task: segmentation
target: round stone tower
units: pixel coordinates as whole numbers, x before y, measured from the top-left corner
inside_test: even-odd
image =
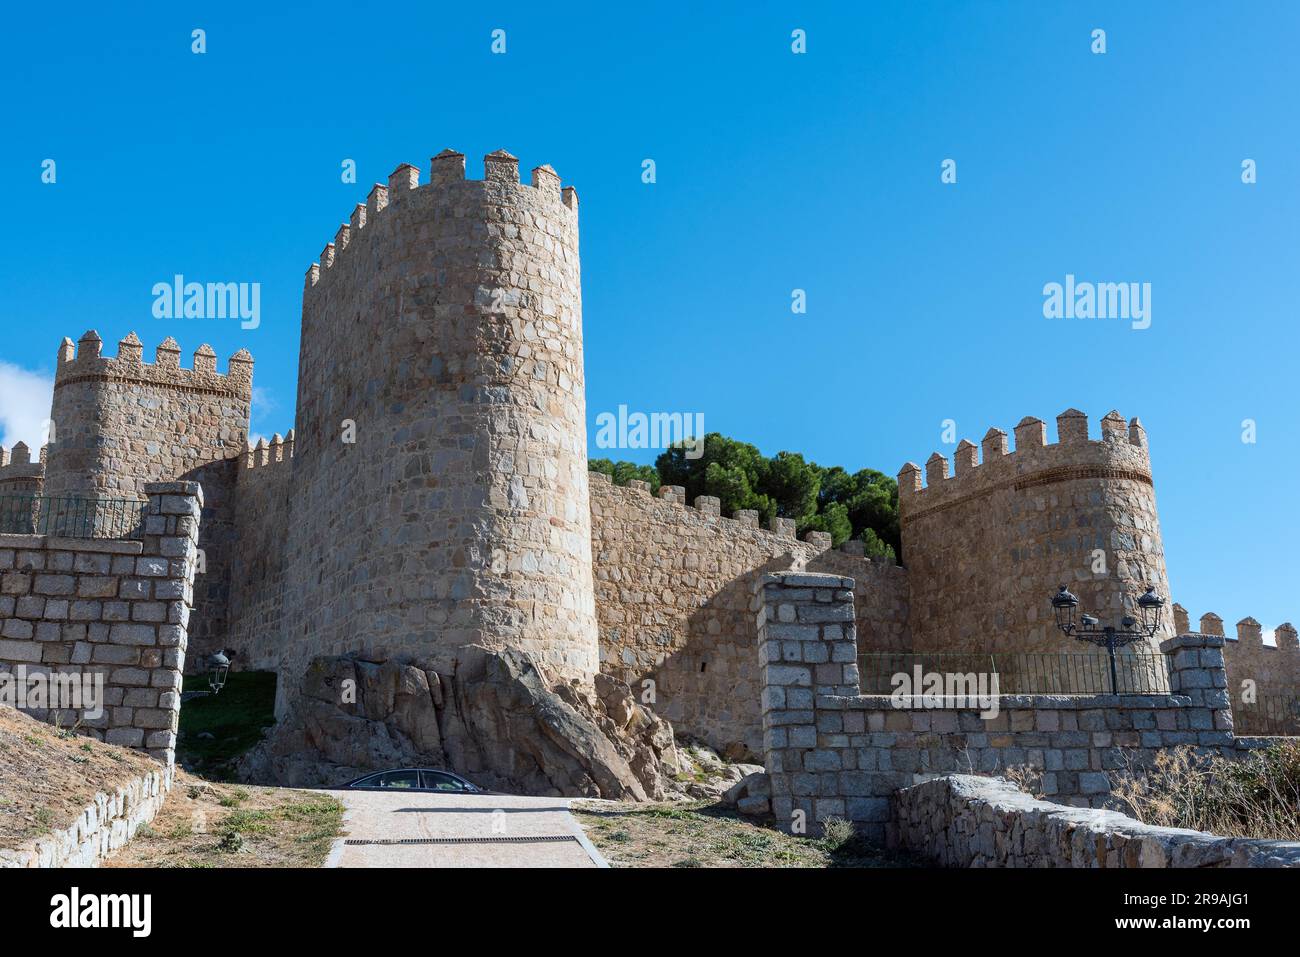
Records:
[[[447,150],[432,159],[429,185],[419,186],[419,170],[404,163],[360,204],[308,272],[303,301],[289,569],[286,576],[286,669],[296,677],[313,655],[357,652],[416,660],[443,671],[477,656],[474,648],[526,650],[558,676],[589,678],[599,669],[592,575],[576,193],[548,165],[532,170],[531,185],[521,185],[516,158],[501,150],[486,156],[484,180],[466,180],[464,155]]]
[[[1057,417],[1058,443],[1048,445],[1044,421],[1028,416],[1015,427],[1015,451],[1009,451],[1007,432],[990,428],[979,447],[965,439],[957,447],[951,476],[947,458],[936,452],[926,463],[924,488],[921,467],[909,462],[899,474],[899,505],[904,558],[909,570],[912,635],[917,652],[1083,652],[1089,649],[1057,632],[1050,600],[1062,583],[1080,598],[1084,610],[1110,625],[1137,611],[1135,601],[1149,585],[1167,600],[1170,596],[1146,434],[1140,422],[1111,412],[1100,421],[1100,439],[1090,439],[1087,416],[1071,408]],[[1166,607],[1156,637],[1133,648],[1155,652],[1160,640],[1173,635],[1173,611]]]
[[[157,347],[153,363],[144,360],[142,343],[133,331],[119,342],[116,357],[104,357],[101,337],[91,329],[76,344],[65,338],[58,350],[44,491],[46,495],[145,500],[144,486],[151,482],[176,480],[201,466],[237,455],[246,443],[251,401],[253,358],[244,348],[230,357],[226,373],[217,372],[217,356],[210,346],[202,344],[193,356],[192,368],[180,367],[180,346],[170,337]]]

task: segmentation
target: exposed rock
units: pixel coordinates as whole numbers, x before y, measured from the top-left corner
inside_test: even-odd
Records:
[[[574,681],[550,683],[529,655],[516,651],[486,652],[453,675],[439,674],[409,663],[368,661],[345,657],[314,658],[303,677],[301,699],[261,744],[241,761],[238,772],[247,780],[302,786],[339,785],[370,770],[413,765],[444,766],[491,790],[632,800],[665,800],[681,788],[672,780],[684,770],[670,725],[638,702],[625,682],[600,674],[590,686]]]
[[[771,813],[771,790],[770,781],[766,772],[762,767],[751,765],[738,765],[733,767],[746,769],[742,777],[720,796],[720,802],[735,807],[740,813],[755,816],[765,816]]]

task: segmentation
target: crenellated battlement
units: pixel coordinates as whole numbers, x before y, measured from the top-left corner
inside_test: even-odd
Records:
[[[1291,622],[1284,622],[1274,629],[1275,646],[1265,643],[1262,624],[1250,615],[1235,624],[1235,637],[1226,635],[1223,618],[1213,612],[1206,612],[1200,618],[1196,627],[1192,628],[1187,608],[1175,602],[1172,607],[1175,629],[1180,633],[1196,632],[1224,637],[1228,646],[1235,645],[1244,650],[1248,647],[1263,649],[1270,652],[1300,652],[1300,643],[1297,638],[1297,630]]]
[[[1234,710],[1240,705],[1246,709],[1240,718],[1250,722],[1256,699],[1238,696],[1249,690],[1256,696],[1294,696],[1296,687],[1300,687],[1300,643],[1295,626],[1289,622],[1280,623],[1274,630],[1274,644],[1265,643],[1264,628],[1256,618],[1248,616],[1235,623],[1235,636],[1226,635],[1223,618],[1213,612],[1207,612],[1200,616],[1198,625],[1192,628],[1187,609],[1176,603],[1172,607],[1174,628],[1182,633],[1195,632],[1224,638],[1223,653]]]
[[[799,539],[795,520],[777,517],[772,518],[767,527],[761,526],[758,512],[753,510],[737,510],[730,516],[722,516],[720,499],[713,496],[697,496],[692,504],[687,502],[684,486],[660,485],[657,497],[652,494],[649,483],[641,480],[631,480],[624,486],[615,485],[607,473],[590,471],[588,481],[622,489],[629,494],[642,496],[675,506],[704,521],[718,523],[724,528],[728,526],[750,528],[759,536],[785,540],[791,543],[801,542],[810,547],[809,557],[833,551],[831,534],[819,531],[808,531]],[[893,569],[903,574],[903,569],[895,563],[867,557],[861,540],[850,540],[841,544],[837,551],[846,557],[859,559],[864,564],[883,569]]]
[[[33,462],[29,446],[19,440],[10,450],[0,446],[0,492],[23,492],[38,491],[44,477],[47,448],[43,446],[37,459]]]
[[[990,427],[979,446],[964,437],[958,445],[951,461],[938,451],[932,454],[923,468],[915,463],[907,462],[898,474],[900,517],[905,520],[978,497],[1004,487],[1027,488],[1077,478],[1126,480],[1152,484],[1146,433],[1137,417],[1128,422],[1115,410],[1101,419],[1099,439],[1090,439],[1087,415],[1070,408],[1056,417],[1058,442],[1048,444],[1046,422],[1036,417],[1025,417],[1014,427],[1014,449],[1009,449],[1007,431]]]
[[[211,346],[204,344],[194,351],[191,368],[183,368],[180,364],[181,349],[175,339],[169,336],[155,349],[154,363],[146,362],[143,357],[143,345],[135,333],[131,332],[118,343],[117,356],[103,356],[103,342],[95,330],[88,330],[75,345],[69,337],[63,340],[58,350],[55,383],[56,390],[76,382],[113,381],[192,391],[226,394],[246,400],[250,397],[254,359],[246,349],[240,349],[228,359],[226,373],[217,372],[217,357]]]
[[[295,431],[291,428],[285,436],[276,432],[270,442],[264,437],[260,438],[255,445],[246,445],[241,457],[241,471],[260,471],[277,467],[282,465],[286,467],[290,466],[294,455]]]
[[[430,159],[429,182],[421,187],[419,167],[403,162],[389,175],[387,184],[377,183],[372,186],[365,203],[358,203],[351,212],[349,220],[338,227],[333,239],[324,246],[318,261],[310,264],[305,277],[305,290],[316,286],[364,235],[367,228],[372,228],[388,210],[410,200],[411,195],[439,192],[453,193],[466,187],[482,190],[485,200],[499,199],[501,189],[530,190],[551,200],[576,215],[578,203],[576,190],[572,187],[562,187],[560,178],[552,167],[544,164],[531,170],[531,183],[521,183],[518,159],[504,150],[497,150],[484,156],[484,177],[480,180],[467,179],[464,154],[446,148]]]

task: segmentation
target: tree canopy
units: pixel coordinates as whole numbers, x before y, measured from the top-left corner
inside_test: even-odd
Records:
[[[805,460],[801,454],[783,451],[766,457],[754,446],[712,432],[705,436],[702,456],[694,459],[686,458],[686,446],[678,443],[661,454],[653,466],[599,459],[590,460],[591,469],[609,475],[617,486],[636,478],[650,483],[653,492],[661,485],[684,486],[688,502],[700,495],[719,497],[723,514],[729,515],[740,509],[756,510],[765,525],[773,516],[794,519],[799,533],[811,530],[830,533],[835,546],[854,537],[863,541],[867,555],[875,558],[900,554],[897,483],[893,478],[870,468],[851,473],[838,466],[826,467]]]

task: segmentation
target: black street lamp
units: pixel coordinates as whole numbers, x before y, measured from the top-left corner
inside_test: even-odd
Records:
[[[1079,599],[1062,584],[1052,601],[1057,626],[1060,631],[1070,637],[1089,642],[1107,648],[1109,659],[1112,693],[1117,693],[1116,649],[1136,641],[1153,637],[1159,628],[1161,612],[1166,600],[1155,594],[1154,587],[1149,587],[1137,602],[1142,618],[1141,624],[1131,616],[1123,616],[1119,627],[1101,625],[1100,620],[1092,615],[1081,614],[1079,624],[1075,623],[1075,612],[1079,605]]]
[[[230,660],[223,652],[219,651],[207,658],[208,670],[208,679],[212,694],[217,695],[225,685],[230,665]]]

